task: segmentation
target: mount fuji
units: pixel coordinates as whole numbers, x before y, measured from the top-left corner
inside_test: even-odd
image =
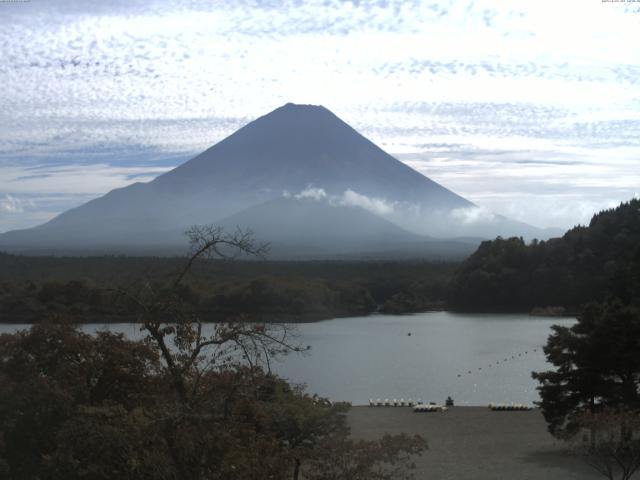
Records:
[[[476,205],[428,178],[388,154],[322,106],[287,104],[253,121],[192,159],[147,183],[136,183],[113,191],[68,211],[37,227],[0,234],[0,249],[27,253],[156,253],[184,250],[185,242],[180,233],[192,225],[215,223],[231,229],[251,228],[259,240],[271,242],[278,257],[326,256],[372,252],[403,253],[420,256],[463,255],[473,250],[480,238],[514,235],[543,238],[549,236],[546,231],[496,215],[474,215],[479,209]]]

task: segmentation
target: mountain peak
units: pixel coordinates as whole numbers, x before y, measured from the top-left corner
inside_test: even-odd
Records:
[[[291,120],[295,122],[304,121],[316,122],[320,119],[330,119],[342,123],[339,118],[328,109],[322,105],[304,104],[297,104],[289,102],[259,118],[264,119],[268,119],[272,120],[276,118],[287,120]]]
[[[288,102],[281,107],[278,108],[301,108],[312,109],[325,108],[325,107],[321,105],[307,104],[297,104],[292,102]]]
[[[289,102],[273,111],[281,110],[286,111],[299,111],[303,110],[310,111],[329,111],[325,107],[321,105],[307,104],[298,104]]]

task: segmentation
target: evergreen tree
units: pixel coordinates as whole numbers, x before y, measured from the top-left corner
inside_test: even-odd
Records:
[[[579,417],[586,412],[595,413],[605,408],[640,409],[640,311],[635,308],[624,306],[619,302],[611,302],[604,304],[589,304],[582,310],[577,322],[572,327],[554,326],[544,350],[548,361],[555,366],[555,371],[535,372],[531,375],[540,382],[539,390],[541,398],[540,406],[549,426],[549,431],[559,437],[570,437],[579,430]]]

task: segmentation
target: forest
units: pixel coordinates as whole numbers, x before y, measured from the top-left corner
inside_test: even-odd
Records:
[[[640,305],[640,200],[634,199],[615,208],[603,211],[594,215],[588,226],[578,226],[568,231],[563,237],[544,241],[534,241],[528,244],[521,238],[498,239],[483,242],[475,253],[462,263],[452,280],[448,306],[455,310],[480,311],[495,311],[499,310],[522,311],[553,309],[568,314],[576,313],[580,305],[593,301],[602,301],[615,298],[626,304]]]
[[[261,260],[228,260],[212,259],[194,264],[190,277],[181,288],[181,294],[196,306],[204,321],[221,321],[240,312],[253,320],[286,322],[291,321],[309,321],[376,312],[401,313],[443,308],[447,285],[458,263],[417,261],[409,262],[358,262],[326,261],[292,262]],[[0,323],[36,323],[46,319],[65,318],[75,321],[100,323],[134,321],[131,306],[121,292],[141,283],[152,285],[161,283],[177,271],[184,262],[184,258],[102,256],[92,257],[17,256],[0,253]]]

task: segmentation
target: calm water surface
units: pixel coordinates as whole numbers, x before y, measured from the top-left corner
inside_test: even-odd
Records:
[[[288,356],[272,366],[278,373],[296,383],[306,383],[309,391],[338,400],[345,400],[357,404],[366,404],[369,398],[410,398],[441,403],[450,394],[459,405],[485,405],[491,402],[530,403],[538,399],[536,384],[531,378],[531,372],[548,369],[542,350],[553,324],[571,325],[575,320],[543,318],[517,314],[456,314],[445,312],[430,312],[412,315],[380,315],[337,319],[298,325],[301,344],[312,346],[309,354]],[[134,339],[140,336],[139,328],[131,324],[85,325],[83,329],[89,332],[105,329],[123,332]],[[15,331],[25,325],[0,325],[0,332]]]

